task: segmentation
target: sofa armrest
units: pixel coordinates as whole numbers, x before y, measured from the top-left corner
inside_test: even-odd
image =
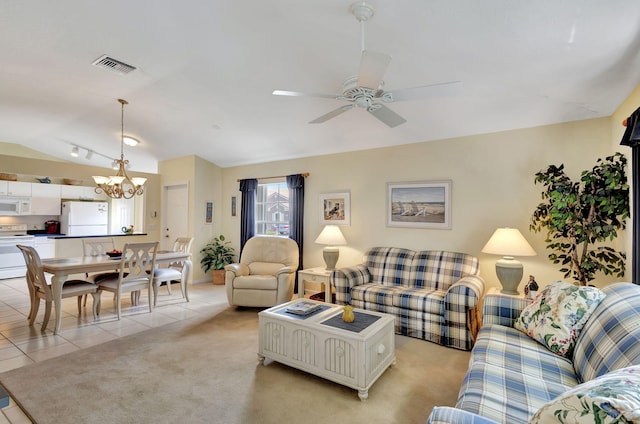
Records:
[[[363,264],[360,264],[355,266],[337,269],[332,272],[330,278],[331,284],[335,287],[336,293],[336,304],[351,304],[351,288],[357,285],[361,285],[369,283],[370,279],[370,274],[367,266]]]
[[[240,276],[249,275],[249,267],[245,264],[236,263],[232,264],[227,264],[224,268],[227,272],[231,272],[234,274],[234,278]]]
[[[478,275],[470,275],[462,278],[456,282],[447,290],[444,300],[444,318],[448,331],[446,335],[446,345],[451,346],[462,343],[456,347],[463,349],[470,349],[477,333],[479,328],[479,319],[478,315],[480,302],[485,287],[484,280]]]
[[[520,315],[522,311],[531,301],[523,298],[506,295],[496,292],[491,292],[484,296],[482,310],[482,325],[495,324],[511,327],[513,327],[515,321]]]
[[[427,424],[497,424],[496,422],[488,418],[463,410],[450,407],[434,407],[427,421]]]
[[[289,266],[286,266],[279,269],[275,272],[275,276],[278,277],[283,274],[291,274],[295,272],[295,269]]]
[[[481,298],[484,292],[485,284],[483,278],[478,275],[470,275],[462,278],[456,282],[448,289],[444,299],[445,305],[445,314],[457,312],[464,313],[467,311],[478,307]]]

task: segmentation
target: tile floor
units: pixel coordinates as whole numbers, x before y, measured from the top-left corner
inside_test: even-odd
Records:
[[[152,328],[206,313],[211,305],[222,301],[226,302],[225,287],[205,283],[190,285],[189,290],[190,302],[186,302],[181,296],[179,284],[172,284],[172,295],[168,294],[166,287],[160,287],[157,307],[149,314],[147,296],[143,292],[139,306],[132,306],[127,295],[123,301],[121,321],[117,320],[111,293],[102,293],[102,308],[100,318],[93,320],[90,296],[86,306],[79,315],[75,298],[63,299],[61,331],[57,336],[53,334],[54,311],[45,332],[40,332],[44,310],[44,303],[42,302],[35,325],[30,328],[26,317],[29,310],[29,297],[24,277],[14,279],[0,279],[0,372],[6,371],[102,343]],[[31,422],[12,399],[8,406],[0,410],[0,424],[22,424]]]

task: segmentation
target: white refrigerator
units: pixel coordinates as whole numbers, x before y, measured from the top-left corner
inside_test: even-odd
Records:
[[[109,211],[107,202],[98,202],[68,201],[62,203],[61,226],[61,233],[70,236],[83,236],[108,235],[108,221]]]

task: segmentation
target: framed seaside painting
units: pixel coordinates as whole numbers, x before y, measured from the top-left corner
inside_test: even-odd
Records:
[[[332,193],[320,194],[319,199],[319,208],[320,224],[325,225],[333,224],[334,225],[350,225],[350,192],[342,192],[340,193]]]
[[[396,227],[428,228],[435,229],[451,229],[451,190],[452,182],[448,180],[433,181],[387,183],[387,226]]]

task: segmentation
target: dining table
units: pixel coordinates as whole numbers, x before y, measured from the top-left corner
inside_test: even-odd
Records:
[[[104,255],[98,256],[82,256],[74,257],[41,259],[42,265],[44,273],[52,274],[51,283],[53,302],[56,314],[55,321],[54,334],[58,333],[60,328],[61,320],[62,287],[70,275],[90,273],[113,270],[119,268],[121,258],[114,258]],[[192,267],[191,256],[190,252],[183,252],[163,250],[156,251],[156,265],[167,264],[175,262],[184,262],[183,277],[187,282],[191,274]],[[188,300],[188,284],[185,284],[185,294]]]

